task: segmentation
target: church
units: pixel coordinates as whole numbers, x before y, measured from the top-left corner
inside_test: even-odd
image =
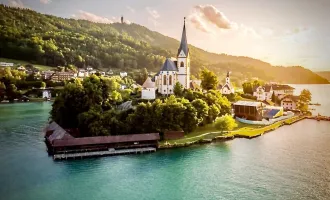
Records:
[[[230,82],[230,73],[228,70],[226,78],[226,83],[222,86],[221,91],[222,94],[227,94],[225,95],[231,94],[235,92],[234,89],[234,88]]]
[[[187,90],[190,86],[190,55],[187,40],[186,30],[185,23],[185,19],[183,29],[180,46],[178,50],[176,58],[167,58],[161,69],[155,76],[153,79],[155,83],[156,88],[160,94],[165,95],[174,94],[174,85],[178,82]]]

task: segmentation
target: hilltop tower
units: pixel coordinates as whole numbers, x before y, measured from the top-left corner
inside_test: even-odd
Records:
[[[186,30],[185,21],[186,18],[184,18],[184,24],[183,29],[180,46],[178,50],[177,57],[177,67],[178,71],[177,75],[178,81],[182,84],[184,88],[188,89],[190,86],[190,55],[187,40]]]
[[[121,21],[122,25],[124,22],[124,18],[125,17],[121,16]]]

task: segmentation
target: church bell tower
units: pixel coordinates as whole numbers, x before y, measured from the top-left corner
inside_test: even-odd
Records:
[[[190,55],[187,40],[186,30],[185,23],[185,19],[187,18],[184,18],[184,24],[183,29],[180,46],[178,50],[177,57],[177,62],[178,74],[177,72],[178,81],[182,84],[184,88],[188,89],[190,86]]]

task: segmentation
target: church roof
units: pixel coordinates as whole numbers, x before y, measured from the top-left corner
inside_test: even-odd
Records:
[[[178,70],[175,64],[171,59],[167,58],[161,70],[159,71],[178,71]]]
[[[149,76],[143,84],[142,87],[145,88],[155,88],[155,83],[151,81],[151,79]]]
[[[188,46],[186,32],[185,22],[184,20],[184,25],[182,35],[180,46],[178,50],[178,56],[182,50],[183,51],[187,57],[189,51]]]
[[[231,86],[230,85],[226,83],[222,88],[222,89],[227,88],[229,90],[231,90]]]

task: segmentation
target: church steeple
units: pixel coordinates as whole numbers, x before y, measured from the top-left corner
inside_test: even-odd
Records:
[[[188,57],[188,52],[189,52],[187,40],[186,31],[185,22],[186,18],[184,16],[184,23],[182,35],[180,46],[178,50],[178,56],[180,55],[181,51],[183,51],[186,57],[187,55]]]

